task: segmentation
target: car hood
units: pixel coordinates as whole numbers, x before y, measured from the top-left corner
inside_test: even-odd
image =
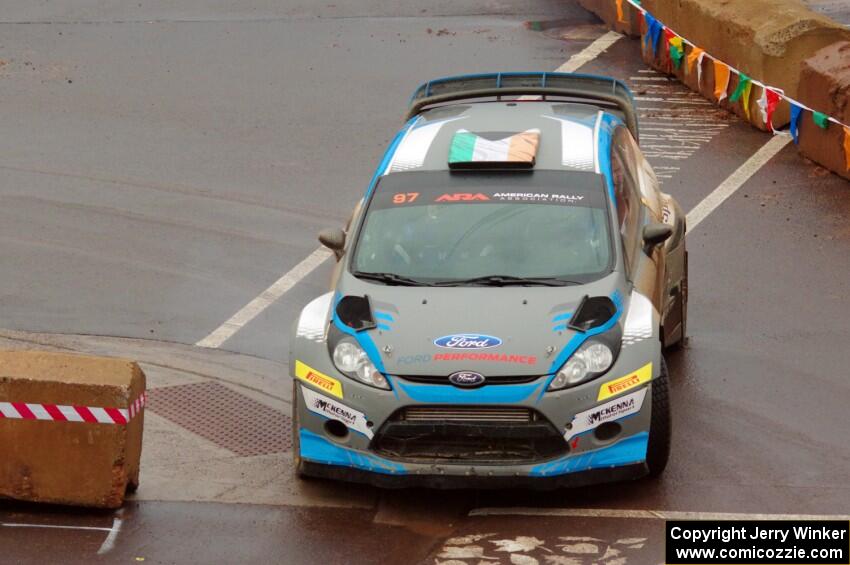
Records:
[[[525,376],[550,374],[558,370],[558,356],[576,333],[565,326],[584,295],[613,297],[621,313],[629,306],[624,303],[627,292],[615,272],[600,280],[584,285],[561,287],[409,287],[374,284],[345,275],[337,288],[337,299],[349,295],[369,297],[377,328],[360,332],[360,339],[371,341],[376,346],[367,348],[379,356],[383,371],[391,375],[446,376],[457,371],[474,371],[487,376]]]

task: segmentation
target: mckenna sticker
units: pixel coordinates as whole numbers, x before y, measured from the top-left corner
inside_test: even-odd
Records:
[[[364,414],[340,403],[334,400],[302,386],[301,388],[306,407],[312,412],[331,419],[340,421],[352,430],[362,433],[371,439],[373,436],[373,432],[367,425],[367,420]]]
[[[642,406],[647,390],[645,388],[631,394],[615,399],[593,408],[576,414],[571,423],[571,428],[563,435],[567,441],[580,434],[595,428],[604,423],[614,421],[639,412]]]

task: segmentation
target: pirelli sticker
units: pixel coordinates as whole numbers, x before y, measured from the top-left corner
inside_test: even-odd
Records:
[[[343,391],[341,382],[316,370],[301,362],[296,359],[295,366],[295,377],[318,388],[324,392],[341,399],[343,398]]]
[[[620,394],[648,382],[652,379],[652,363],[650,362],[633,373],[602,384],[599,391],[597,400],[601,401]]]

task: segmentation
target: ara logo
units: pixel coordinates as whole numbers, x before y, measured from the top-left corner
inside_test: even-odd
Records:
[[[483,349],[496,347],[502,344],[502,340],[496,337],[478,334],[455,334],[441,337],[433,341],[435,345],[442,348],[457,349]]]
[[[451,374],[448,378],[449,382],[457,387],[468,388],[474,388],[483,385],[486,380],[484,376],[479,373],[468,371],[460,371]]]
[[[435,202],[447,202],[470,201],[490,201],[489,197],[481,193],[471,194],[473,193],[454,193],[452,194],[444,194],[437,198]]]

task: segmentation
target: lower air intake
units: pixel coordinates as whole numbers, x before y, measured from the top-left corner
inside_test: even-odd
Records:
[[[495,464],[502,463],[528,463],[545,460],[567,453],[570,447],[552,423],[533,409],[518,407],[464,406],[414,406],[400,409],[384,423],[376,434],[370,447],[375,452],[388,457],[421,462],[443,462]]]

